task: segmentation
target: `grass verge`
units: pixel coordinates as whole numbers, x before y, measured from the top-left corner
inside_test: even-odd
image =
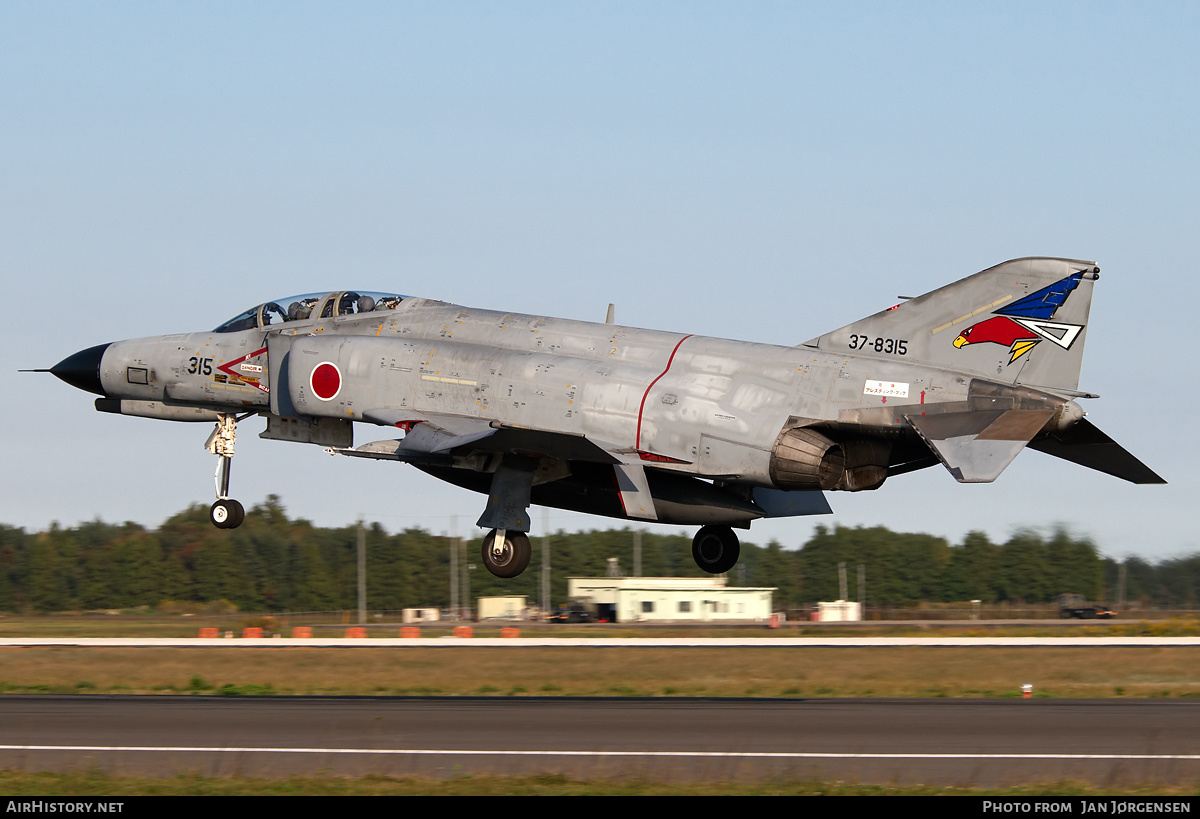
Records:
[[[638,648],[493,648],[414,646],[338,649],[289,648],[267,649],[37,647],[0,649],[0,693],[117,694],[409,696],[845,697],[1016,697],[1027,682],[1038,697],[1200,697],[1200,667],[1194,647],[1000,647]]]
[[[477,776],[441,780],[372,776],[353,778],[291,776],[284,779],[217,778],[189,775],[162,778],[107,776],[96,773],[65,773],[0,771],[0,791],[11,797],[40,796],[110,797],[133,796],[411,796],[420,795],[465,796],[677,795],[696,796],[734,795],[889,796],[952,795],[965,796],[1191,796],[1200,792],[1200,783],[1189,786],[1097,786],[1075,782],[1048,783],[1001,789],[921,786],[882,786],[851,783],[806,781],[767,783],[732,782],[675,784],[636,780],[580,780],[558,775],[519,777]]]

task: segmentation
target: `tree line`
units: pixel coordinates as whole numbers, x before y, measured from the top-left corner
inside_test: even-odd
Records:
[[[134,523],[112,524],[97,520],[66,529],[56,524],[36,534],[0,524],[0,612],[33,612],[154,607],[167,600],[200,603],[225,599],[244,611],[328,611],[357,607],[357,527],[325,528],[288,516],[278,496],[248,510],[244,524],[236,530],[217,530],[209,523],[207,507],[192,505],[152,531]],[[839,564],[844,564],[849,599],[858,599],[859,565],[864,569],[867,605],[903,608],[925,602],[1046,603],[1065,591],[1113,603],[1121,570],[1118,562],[1100,555],[1095,544],[1064,529],[1019,531],[1003,543],[993,543],[985,533],[971,531],[959,545],[932,535],[893,532],[883,527],[818,526],[809,541],[792,550],[774,541],[763,547],[744,542],[738,566],[730,574],[730,585],[776,587],[776,608],[801,608],[841,597]],[[633,573],[634,531],[626,528],[533,536],[534,555],[528,570],[516,579],[493,578],[480,564],[478,538],[464,543],[457,560],[461,601],[481,596],[512,594],[539,601],[543,542],[549,545],[552,602],[565,602],[568,576],[602,576],[611,557],[625,574]],[[424,607],[448,608],[451,602],[452,539],[416,528],[389,535],[378,523],[366,527],[368,609],[376,610]],[[1196,608],[1200,595],[1200,554],[1153,563],[1135,556],[1124,560],[1125,599],[1157,608]],[[691,535],[641,531],[641,573],[646,576],[704,576],[691,559]]]

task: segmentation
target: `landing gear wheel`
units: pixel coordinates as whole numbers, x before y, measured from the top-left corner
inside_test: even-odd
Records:
[[[693,539],[692,552],[693,558],[699,568],[708,573],[717,574],[728,572],[736,565],[740,555],[740,544],[736,535],[729,526],[708,525],[701,528]]]
[[[210,518],[215,527],[226,529],[238,528],[244,520],[245,514],[243,506],[238,501],[231,499],[220,499],[213,504],[210,509]]]
[[[531,547],[528,535],[514,531],[505,532],[503,544],[499,550],[493,549],[497,538],[497,530],[492,529],[482,542],[482,561],[489,572],[498,577],[509,578],[518,576],[527,568],[531,557]]]
[[[216,426],[205,445],[206,449],[211,453],[218,456],[218,465],[214,477],[217,501],[210,507],[210,520],[217,528],[228,529],[236,528],[243,523],[245,515],[243,506],[237,501],[229,498],[229,485],[230,471],[236,437],[237,415],[229,413],[218,413]]]

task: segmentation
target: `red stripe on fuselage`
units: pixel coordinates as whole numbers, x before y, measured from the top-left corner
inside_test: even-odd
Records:
[[[682,343],[692,336],[687,334],[676,344],[669,358],[665,369],[649,384],[644,393],[639,408],[635,444],[635,448],[640,450],[641,446],[640,439],[644,406],[649,393],[653,387],[669,370],[673,362],[675,356]]]

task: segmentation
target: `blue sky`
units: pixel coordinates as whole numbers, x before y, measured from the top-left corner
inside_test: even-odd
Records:
[[[612,301],[623,324],[791,345],[1006,259],[1039,254],[1096,260],[1103,272],[1096,288],[1081,387],[1103,396],[1086,404],[1090,419],[1170,481],[1169,487],[1139,487],[1028,451],[994,485],[959,486],[940,468],[896,478],[876,492],[830,495],[833,517],[756,523],[746,539],[800,545],[815,524],[876,525],[959,538],[974,527],[1004,539],[1017,527],[1063,524],[1094,538],[1106,554],[1164,557],[1200,550],[1194,519],[1198,349],[1193,328],[1200,166],[1200,7],[1192,4],[1020,3],[6,3],[0,5],[0,262],[9,318],[0,327],[0,371],[7,372],[1,522],[33,528],[97,518],[155,524],[192,502],[211,503],[214,459],[201,449],[208,428],[96,414],[89,397],[49,377],[14,372],[52,364],[76,350],[113,339],[209,329],[254,303],[292,293],[353,287],[429,296],[469,305],[600,321]],[[363,515],[393,530],[416,525],[472,537],[483,499],[399,465],[330,458],[315,447],[257,440],[260,420],[242,424],[232,490],[247,506],[277,492],[293,514],[337,526]],[[551,528],[604,527],[611,521],[550,511]]]

